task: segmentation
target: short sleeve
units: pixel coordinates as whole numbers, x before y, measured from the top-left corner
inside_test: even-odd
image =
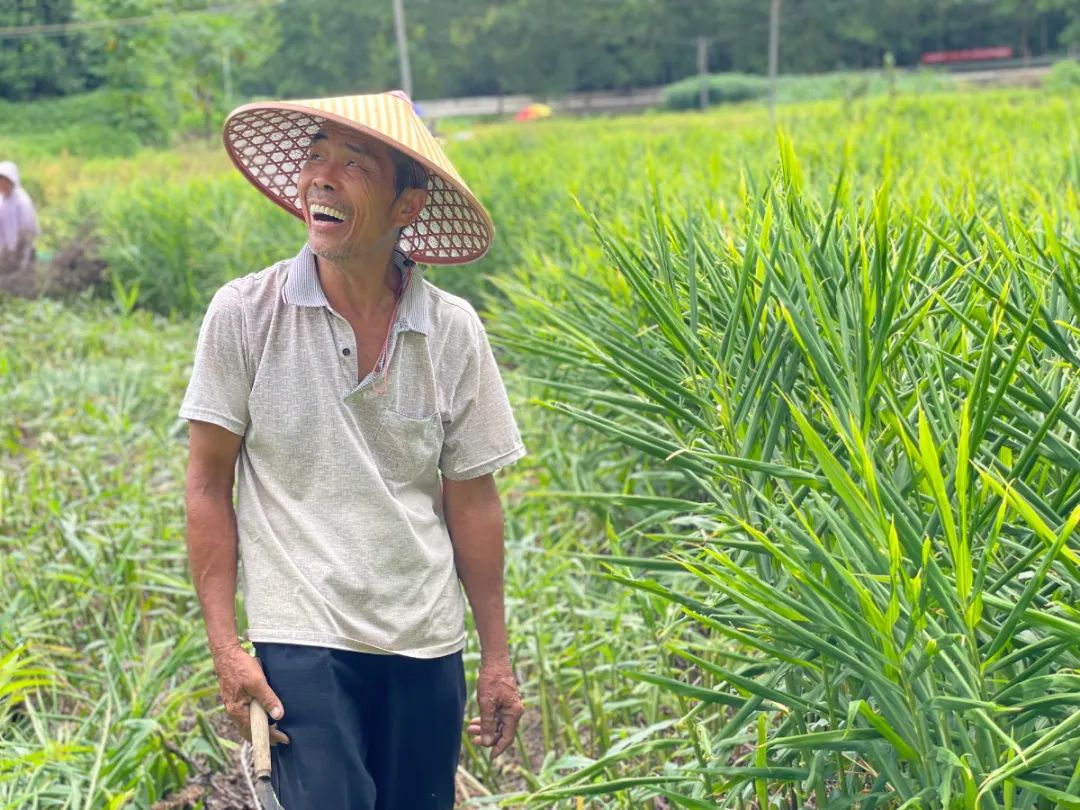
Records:
[[[245,434],[249,421],[248,402],[253,380],[253,372],[248,356],[243,304],[238,291],[227,285],[216,293],[209,306],[200,330],[192,374],[180,410],[181,418],[213,423],[241,436]]]
[[[452,400],[449,422],[444,424],[444,441],[439,466],[443,475],[450,480],[462,480],[484,476],[526,455],[493,354],[479,318],[474,315],[474,332]]]

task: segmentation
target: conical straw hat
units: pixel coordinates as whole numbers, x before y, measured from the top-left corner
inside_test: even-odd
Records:
[[[494,237],[494,228],[488,213],[466,185],[403,93],[396,92],[310,100],[250,103],[239,107],[228,116],[224,129],[225,146],[232,161],[259,190],[284,209],[303,219],[298,192],[299,173],[312,136],[330,122],[368,134],[421,163],[428,171],[428,200],[415,221],[401,231],[398,246],[416,261],[431,264],[458,264],[472,261],[486,254]]]

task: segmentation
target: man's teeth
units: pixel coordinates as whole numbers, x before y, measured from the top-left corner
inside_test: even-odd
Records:
[[[338,210],[325,205],[315,204],[308,207],[313,217],[320,214],[331,217],[340,221],[344,221],[346,218],[346,214]]]

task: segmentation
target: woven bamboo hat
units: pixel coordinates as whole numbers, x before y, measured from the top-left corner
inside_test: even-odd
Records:
[[[396,92],[322,99],[244,104],[231,113],[224,124],[224,142],[231,160],[260,191],[291,214],[303,219],[298,192],[299,173],[313,135],[327,124],[336,124],[369,135],[421,163],[428,171],[428,199],[416,220],[401,230],[398,246],[416,261],[431,264],[461,264],[480,258],[488,251],[495,233],[490,216],[453,167],[441,147],[417,115],[405,93]]]

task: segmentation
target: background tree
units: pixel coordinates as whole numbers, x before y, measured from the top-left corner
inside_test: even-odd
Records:
[[[309,0],[279,4],[274,11],[279,36],[273,52],[259,78],[249,83],[249,89],[290,97],[307,97],[380,90],[397,82],[398,68],[391,3],[368,0]],[[415,54],[423,50],[422,43],[416,43],[410,53]]]
[[[9,36],[0,38],[0,98],[18,101],[80,92],[93,85],[93,77],[89,70],[88,57],[82,37],[77,35],[59,36]],[[6,0],[0,7],[0,27],[8,28],[69,23],[73,18],[73,0]]]
[[[112,26],[63,34],[0,38],[0,98],[21,100],[74,93],[103,86],[129,96],[132,110],[176,120],[181,113],[208,128],[223,105],[228,69],[236,95],[304,97],[385,90],[400,85],[391,0],[238,0],[226,13],[212,8],[215,0],[8,0],[0,9],[0,27],[116,20]],[[509,93],[547,94],[665,84],[695,74],[697,38],[707,38],[709,71],[765,72],[769,6],[765,0],[456,0],[404,0],[416,97],[422,98]],[[787,73],[880,67],[885,53],[892,53],[899,67],[916,65],[924,51],[1010,44],[1018,54],[1034,56],[1080,47],[1080,3],[1075,0],[783,0],[780,68]]]

